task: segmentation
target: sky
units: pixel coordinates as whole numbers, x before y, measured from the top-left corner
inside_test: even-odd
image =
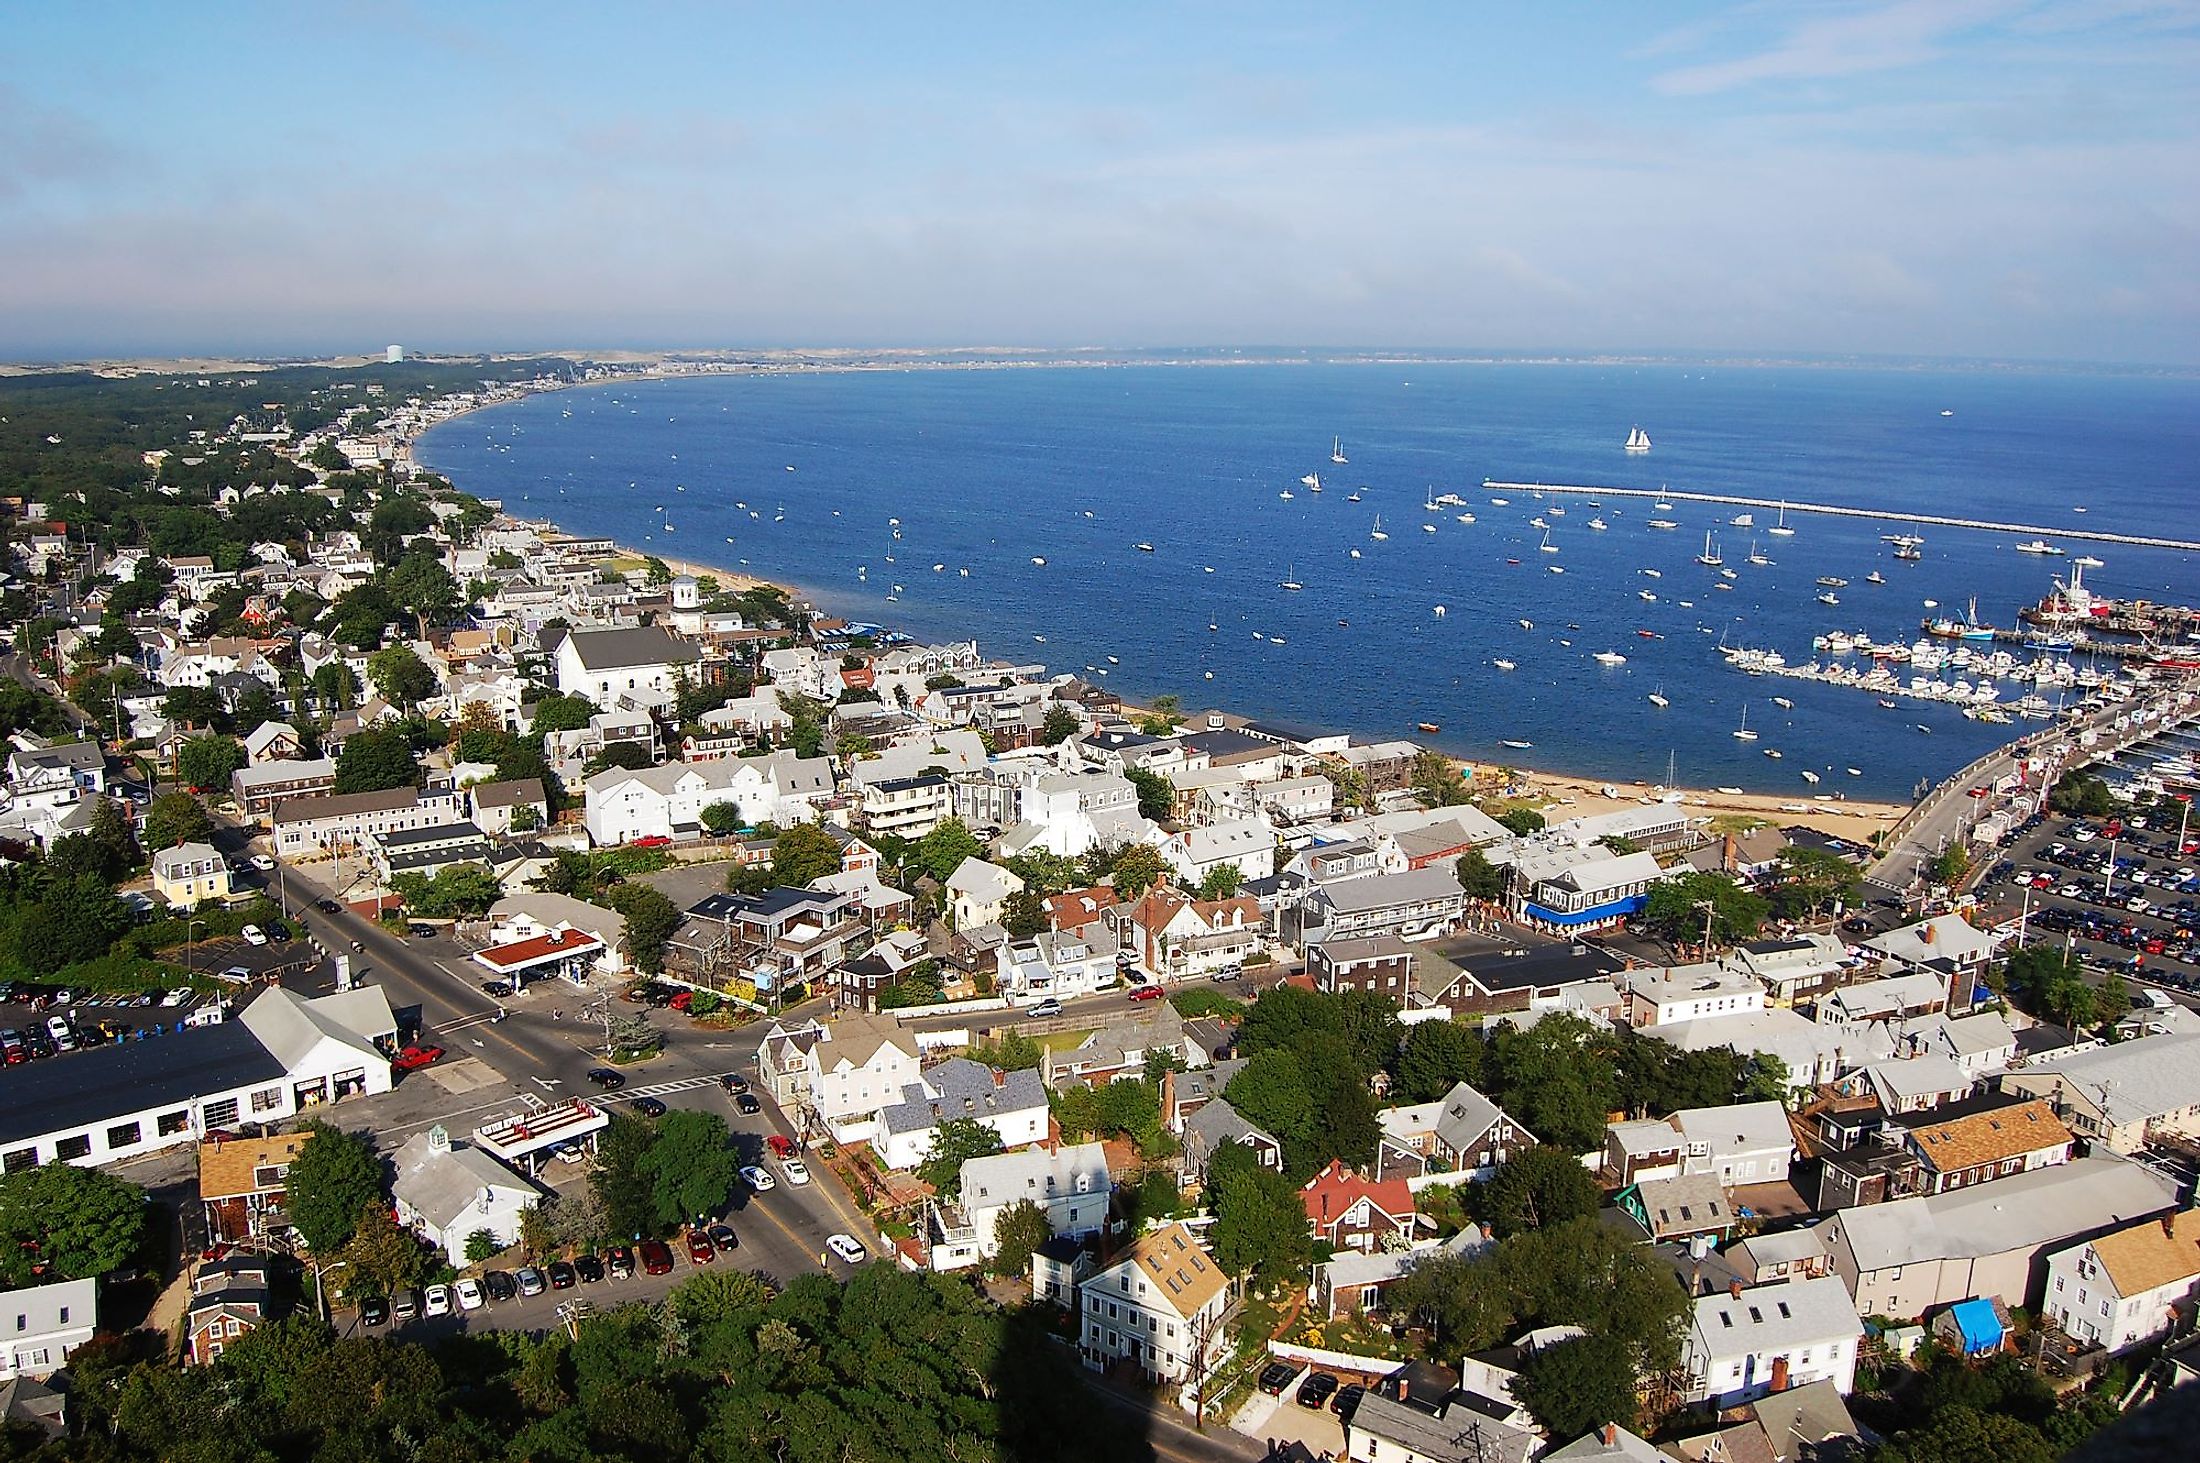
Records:
[[[435,350],[873,345],[1401,347],[1579,353],[1870,354],[2200,364],[2200,0],[1897,0],[1712,3],[1009,5],[458,4],[380,0],[212,6],[88,1],[0,8],[0,358]]]

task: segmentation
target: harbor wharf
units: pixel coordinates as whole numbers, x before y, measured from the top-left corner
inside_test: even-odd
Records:
[[[2065,527],[2058,527],[1819,503],[1789,499],[1683,491],[1484,480],[1483,487],[1490,491],[1512,493],[1545,493],[1703,503],[1733,506],[1889,522],[2200,552],[2200,542],[2164,537]]]

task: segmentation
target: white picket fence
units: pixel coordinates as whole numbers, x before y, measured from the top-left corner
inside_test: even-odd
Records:
[[[1267,1344],[1269,1351],[1281,1359],[1335,1370],[1386,1377],[1406,1364],[1396,1360],[1304,1346],[1271,1339]]]

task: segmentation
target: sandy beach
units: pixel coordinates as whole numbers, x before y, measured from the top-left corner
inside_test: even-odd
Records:
[[[1877,832],[1891,828],[1908,810],[1908,805],[1850,800],[1817,801],[1808,796],[1794,797],[1771,794],[1730,794],[1700,790],[1685,790],[1685,805],[1691,814],[1720,819],[1746,819],[1778,826],[1803,825],[1830,836],[1867,844]],[[1627,783],[1607,783],[1591,778],[1522,769],[1522,780],[1531,786],[1537,799],[1561,805],[1567,818],[1637,806],[1653,795],[1648,787]],[[1604,795],[1607,786],[1621,795],[1616,798]]]

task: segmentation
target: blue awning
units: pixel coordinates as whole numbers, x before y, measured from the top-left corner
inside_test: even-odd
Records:
[[[1575,926],[1621,918],[1640,912],[1647,905],[1647,894],[1638,894],[1571,912],[1555,911],[1530,900],[1524,905],[1524,912],[1532,919],[1563,926]]]

